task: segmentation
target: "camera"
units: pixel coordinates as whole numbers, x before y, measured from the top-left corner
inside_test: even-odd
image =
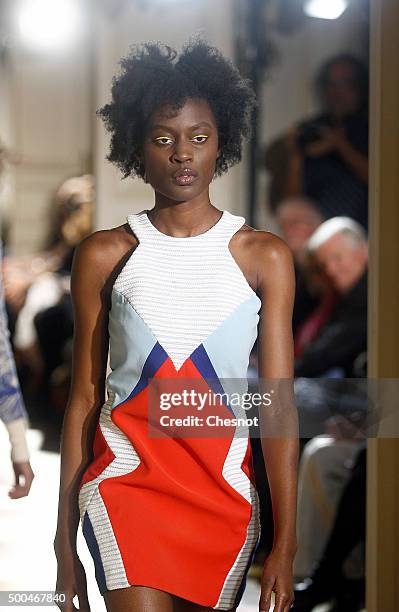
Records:
[[[307,145],[317,141],[321,139],[321,130],[322,124],[319,122],[308,122],[299,126],[299,134],[297,140],[297,146],[303,151]]]

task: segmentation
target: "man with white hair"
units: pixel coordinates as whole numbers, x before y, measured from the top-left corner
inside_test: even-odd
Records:
[[[295,360],[295,376],[315,377],[327,374],[333,368],[341,368],[343,376],[353,376],[353,365],[357,356],[367,350],[367,277],[368,249],[366,233],[361,225],[349,217],[342,216],[329,219],[321,224],[308,240],[307,251],[312,254],[341,297],[329,321],[323,325],[316,339],[309,344],[300,358]]]
[[[364,579],[364,555],[362,547],[364,540],[365,451],[361,424],[367,414],[368,400],[363,378],[328,380],[339,367],[343,376],[363,376],[353,366],[357,356],[367,349],[367,270],[368,254],[366,234],[362,226],[347,216],[330,218],[320,225],[308,241],[306,248],[316,259],[320,268],[329,278],[339,296],[339,301],[330,319],[320,330],[318,337],[306,347],[304,354],[296,363],[295,397],[299,415],[301,442],[309,440],[303,449],[298,484],[298,549],[294,566],[294,574],[305,579],[295,586],[295,612],[311,612],[316,605],[336,597],[335,610],[359,610],[362,606]]]

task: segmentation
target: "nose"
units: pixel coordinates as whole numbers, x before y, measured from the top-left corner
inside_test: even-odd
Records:
[[[192,146],[187,140],[181,139],[176,140],[174,149],[172,155],[172,162],[183,162],[192,161],[193,157],[193,153]]]

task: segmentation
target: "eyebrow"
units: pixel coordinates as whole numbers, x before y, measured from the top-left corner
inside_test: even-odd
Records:
[[[159,129],[169,130],[173,131],[173,127],[161,124],[155,124],[150,126],[149,127],[150,130]],[[190,127],[191,130],[196,129],[200,127],[207,127],[212,129],[215,126],[213,126],[209,123],[205,121],[196,124]]]

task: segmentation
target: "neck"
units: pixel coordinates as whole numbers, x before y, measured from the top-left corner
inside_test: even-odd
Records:
[[[209,193],[200,197],[187,201],[178,202],[169,200],[160,194],[156,193],[155,200],[155,207],[149,212],[149,217],[152,223],[162,232],[177,237],[186,237],[193,236],[207,230],[219,220],[220,216],[220,211],[210,202]]]

